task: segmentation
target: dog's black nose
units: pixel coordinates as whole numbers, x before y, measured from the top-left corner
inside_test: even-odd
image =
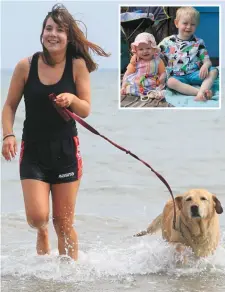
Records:
[[[197,205],[192,205],[191,208],[191,213],[192,217],[200,217],[199,210],[199,209]]]

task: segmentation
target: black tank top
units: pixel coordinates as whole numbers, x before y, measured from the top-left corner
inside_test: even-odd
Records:
[[[76,94],[76,87],[73,78],[73,74],[72,57],[67,53],[65,68],[61,79],[55,85],[45,85],[40,82],[38,74],[38,60],[40,52],[33,55],[30,68],[29,76],[24,88],[24,96],[26,116],[25,118],[22,139],[26,141],[48,140],[72,136],[77,136],[77,131],[76,124],[74,120],[67,122],[59,115],[49,98],[49,94],[54,93],[57,95],[64,92]]]

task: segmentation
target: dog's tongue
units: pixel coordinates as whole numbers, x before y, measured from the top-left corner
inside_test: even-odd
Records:
[[[62,108],[56,105],[58,104],[55,103],[56,95],[53,93],[49,95],[49,98],[53,105],[57,111],[61,116],[64,120],[68,122],[69,121],[72,119],[68,113],[67,112],[65,108]]]

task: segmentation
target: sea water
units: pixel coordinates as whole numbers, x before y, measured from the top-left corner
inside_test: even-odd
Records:
[[[132,236],[146,227],[162,210],[165,203],[170,197],[166,188],[150,170],[141,163],[117,149],[101,138],[94,135],[78,125],[81,148],[84,164],[84,172],[76,204],[76,219],[74,224],[79,236],[79,261],[74,262],[65,257],[58,257],[56,237],[51,218],[49,224],[51,255],[37,256],[35,251],[36,239],[36,231],[30,228],[26,222],[22,193],[19,177],[18,155],[12,162],[6,162],[2,157],[1,182],[1,226],[1,257],[2,291],[47,292],[93,291],[91,292],[122,291],[136,292],[140,291],[177,292],[225,292],[225,214],[220,214],[221,238],[219,246],[214,255],[204,259],[196,260],[188,247],[184,254],[178,255],[173,248],[161,239],[160,234],[136,238]],[[119,88],[117,71],[97,71],[91,75],[92,93],[92,114],[85,120],[101,133],[145,160],[168,181],[175,195],[182,193],[191,188],[205,188],[217,195],[223,206],[225,206],[225,108],[218,110],[198,110],[154,109],[142,110],[118,109]],[[14,130],[20,147],[24,113],[24,104],[22,100],[17,111]],[[4,104],[12,71],[2,71],[2,81],[1,100]],[[186,254],[189,262],[184,266],[180,264]]]

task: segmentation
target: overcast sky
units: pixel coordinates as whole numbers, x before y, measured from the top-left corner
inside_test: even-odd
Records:
[[[14,68],[17,62],[23,58],[31,55],[37,51],[41,50],[40,40],[39,40],[41,31],[42,23],[46,15],[55,3],[59,2],[63,3],[74,17],[76,20],[81,20],[86,24],[88,31],[88,39],[104,48],[108,52],[112,54],[109,58],[97,57],[95,59],[99,64],[99,68],[117,68],[119,63],[118,61],[119,55],[119,18],[119,4],[124,4],[124,6],[131,4],[135,5],[138,1],[135,2],[131,1],[106,0],[98,2],[96,0],[86,1],[39,1],[29,0],[24,2],[18,1],[7,1],[1,2],[1,68]],[[164,6],[173,5],[183,5],[187,4],[195,6],[206,5],[222,5],[221,15],[222,23],[222,36],[225,32],[225,3],[220,1],[216,2],[203,0],[193,1],[167,1],[142,1],[141,4],[147,4]],[[222,61],[222,67],[225,67],[224,63],[225,55],[221,53]],[[225,38],[222,38],[222,53],[224,50]]]
[[[118,35],[119,25],[118,4],[115,2],[107,2],[61,1],[44,1],[12,2],[7,1],[2,3],[2,11],[1,16],[2,20],[1,25],[1,68],[14,68],[16,64],[19,60],[32,54],[37,51],[41,50],[40,35],[43,21],[45,17],[55,3],[63,3],[75,19],[83,21],[87,27],[87,35],[89,40],[99,45],[107,52],[111,52],[112,54],[109,58],[99,57],[94,58],[99,64],[99,68],[117,68],[118,60]]]

